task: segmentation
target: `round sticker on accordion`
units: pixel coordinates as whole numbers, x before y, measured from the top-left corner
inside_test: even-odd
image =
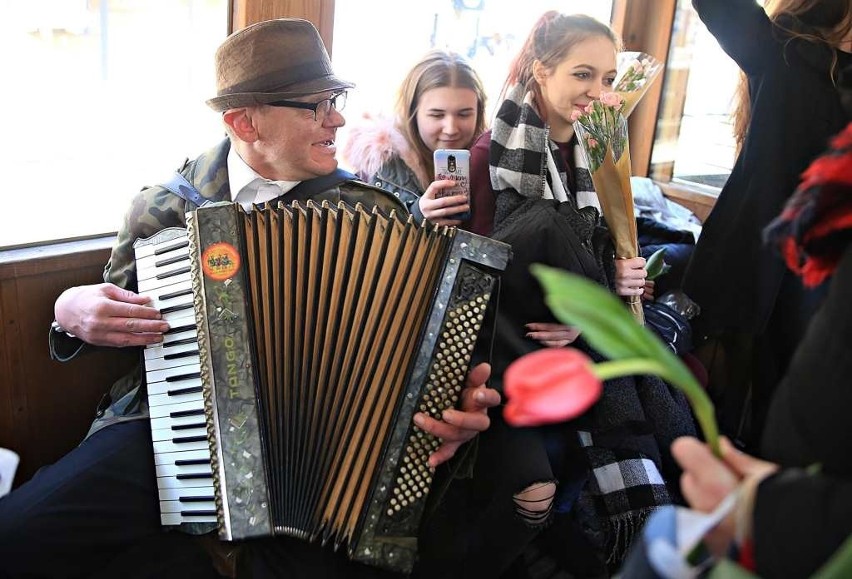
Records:
[[[217,281],[223,281],[229,279],[235,275],[239,269],[240,265],[240,257],[236,248],[230,244],[222,242],[218,242],[208,247],[202,254],[202,270],[207,277]]]

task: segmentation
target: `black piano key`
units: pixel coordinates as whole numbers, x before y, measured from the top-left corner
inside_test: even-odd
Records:
[[[169,265],[183,261],[189,261],[189,257],[188,253],[183,255],[174,256],[158,261],[156,261],[154,265],[156,267],[161,267]]]
[[[154,250],[154,255],[161,255],[168,252],[184,247],[188,247],[189,243],[188,239],[184,239],[183,241],[167,246],[162,246]]]
[[[200,378],[200,372],[196,372],[192,373],[184,374],[166,377],[165,382],[173,382],[191,379]]]
[[[191,294],[193,289],[188,288],[186,289],[172,292],[164,294],[158,296],[158,300],[162,301]]]
[[[194,516],[217,516],[216,511],[210,510],[183,510],[180,512],[181,516],[189,517]]]
[[[175,340],[167,342],[163,342],[162,347],[164,349],[181,345],[188,345],[194,344],[198,342],[197,338],[193,337],[189,337],[191,338],[186,338],[178,340]]]
[[[197,435],[199,436],[178,437],[171,440],[172,443],[177,444],[207,441],[207,435]]]
[[[211,462],[210,459],[206,459],[202,458],[203,459],[179,459],[174,462],[175,466],[180,466],[201,465],[208,464]]]
[[[197,393],[202,392],[202,387],[200,386],[195,387],[181,388],[167,391],[168,396],[177,396],[186,394]]]
[[[190,503],[195,502],[201,502],[214,501],[216,497],[212,496],[179,496],[179,502],[186,502]]]
[[[189,424],[175,425],[171,426],[171,430],[175,431],[184,430],[188,430],[198,428],[206,428],[206,422],[204,423]]]
[[[189,416],[195,416],[204,415],[205,412],[203,408],[199,409],[188,410],[178,411],[172,412],[168,415],[172,418],[177,418]]]
[[[184,331],[196,329],[196,324],[192,323],[191,324],[187,324],[179,326],[172,327],[163,334],[168,335],[178,333]]]
[[[189,473],[185,474],[177,474],[175,479],[181,480],[204,479],[212,479],[213,477],[212,473]]]
[[[190,266],[185,266],[171,271],[162,273],[157,275],[155,279],[159,280],[168,279],[166,278],[177,276],[186,273],[190,272]]]
[[[190,309],[193,307],[193,303],[186,303],[188,304],[175,305],[160,309],[160,313],[163,315],[183,310]]]
[[[164,355],[164,359],[167,360],[180,359],[178,358],[190,357],[199,355],[199,350],[189,350],[187,351],[169,354]]]

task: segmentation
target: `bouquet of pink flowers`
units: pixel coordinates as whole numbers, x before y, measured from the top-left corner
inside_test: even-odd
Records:
[[[623,52],[618,55],[617,73],[613,91],[623,99],[624,103],[622,113],[626,118],[632,113],[638,103],[662,70],[662,63],[649,54],[641,52]]]
[[[603,214],[612,237],[617,258],[631,258],[639,255],[639,251],[630,176],[631,170],[627,123],[622,111],[626,103],[618,93],[601,93],[600,99],[592,102],[582,111],[574,111],[571,118],[574,123],[574,129],[585,158]],[[644,316],[639,296],[631,296],[628,300],[629,307],[635,318],[640,324],[644,324]]]

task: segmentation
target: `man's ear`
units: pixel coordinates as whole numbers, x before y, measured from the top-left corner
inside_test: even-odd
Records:
[[[223,113],[223,120],[230,128],[235,136],[241,140],[247,142],[255,142],[258,138],[258,134],[252,114],[253,109],[249,108],[240,108],[236,109],[229,109]]]

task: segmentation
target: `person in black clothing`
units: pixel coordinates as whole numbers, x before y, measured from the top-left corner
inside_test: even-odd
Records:
[[[757,574],[765,579],[810,577],[852,534],[852,426],[847,413],[852,401],[852,301],[852,147],[852,123],[832,142],[833,150],[813,163],[805,174],[805,180],[776,221],[768,229],[767,236],[782,253],[791,271],[802,276],[806,286],[828,283],[828,294],[808,327],[775,394],[768,413],[760,449],[767,462],[749,456],[724,443],[722,460],[717,460],[703,444],[694,439],[678,439],[672,451],[683,467],[682,491],[694,509],[709,512],[736,487],[740,486],[736,508],[710,536],[717,553],[726,553],[731,542],[737,541],[741,549],[752,552]]]
[[[684,278],[684,290],[701,307],[701,316],[693,320],[695,336],[719,339],[709,342],[705,352],[723,353],[727,370],[714,373],[711,359],[711,390],[719,409],[720,428],[755,453],[772,393],[824,293],[824,288],[804,289],[773,252],[762,245],[761,232],[777,214],[795,189],[802,170],[826,147],[829,137],[841,130],[849,120],[836,85],[839,71],[852,62],[852,5],[846,0],[779,0],[766,3],[766,11],[752,0],[692,0],[696,11],[725,51],[737,62],[744,74],[736,123],[739,156],[695,247]],[[747,405],[750,392],[751,414]]]

